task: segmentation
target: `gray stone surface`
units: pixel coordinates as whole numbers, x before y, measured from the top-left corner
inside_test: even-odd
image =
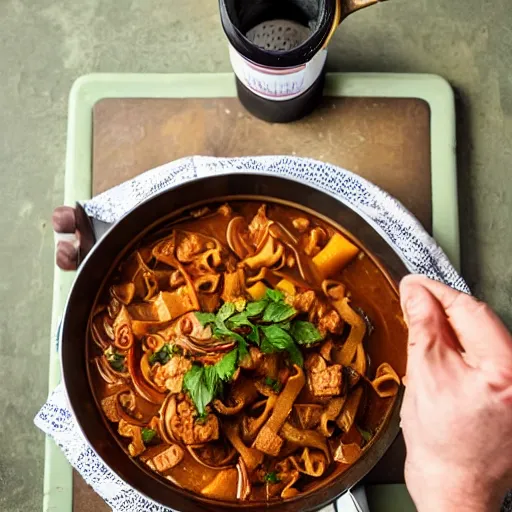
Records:
[[[0,221],[2,240],[0,263],[3,314],[1,318],[0,341],[1,366],[0,511],[25,512],[40,510],[42,502],[43,436],[32,426],[32,419],[46,396],[49,327],[52,287],[53,238],[49,222],[51,210],[62,201],[65,147],[67,98],[72,82],[82,74],[95,71],[126,72],[209,72],[230,70],[227,51],[214,0],[80,0],[0,0],[0,185],[5,209]],[[509,0],[394,0],[356,14],[341,25],[333,41],[328,63],[331,70],[422,72],[438,73],[450,80],[459,93],[459,159],[464,274],[477,294],[491,303],[512,326],[512,243],[511,224],[512,189],[510,183],[512,142],[512,11]]]

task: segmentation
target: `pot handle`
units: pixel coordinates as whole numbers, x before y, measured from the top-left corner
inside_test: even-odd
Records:
[[[370,512],[366,496],[364,485],[357,485],[341,496],[334,504],[334,509],[338,512]]]
[[[56,242],[56,260],[57,266],[64,270],[76,270],[96,243],[103,235],[107,231],[111,224],[99,221],[88,216],[85,210],[81,204],[77,202],[74,208],[70,207],[62,206],[55,209],[52,217],[52,221]]]

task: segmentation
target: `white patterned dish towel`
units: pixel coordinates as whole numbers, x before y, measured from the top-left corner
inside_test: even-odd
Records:
[[[220,174],[243,172],[274,174],[307,183],[336,197],[353,208],[388,239],[402,258],[410,272],[424,274],[465,292],[469,291],[464,281],[456,272],[441,249],[420,224],[398,201],[368,181],[348,171],[325,163],[303,158],[282,156],[233,158],[191,157],[178,160],[146,172],[85,202],[84,207],[89,215],[105,222],[114,222],[143,200],[163,190],[197,178]],[[130,487],[106,466],[85,441],[70,411],[62,384],[50,394],[48,400],[35,418],[35,424],[58,444],[71,464],[115,512],[171,512],[168,508],[155,504]]]

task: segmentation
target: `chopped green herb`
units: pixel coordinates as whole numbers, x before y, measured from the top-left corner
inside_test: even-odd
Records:
[[[272,302],[279,302],[284,300],[284,294],[278,290],[274,290],[269,288],[266,290],[266,294],[265,298]]]
[[[264,381],[265,385],[269,386],[271,388],[277,393],[279,393],[281,389],[282,386],[279,380],[273,379],[269,377],[266,377]]]
[[[104,353],[111,367],[115,370],[119,372],[126,372],[125,359],[125,355],[121,354],[114,351],[113,347],[109,347]]]
[[[149,357],[149,361],[150,365],[157,363],[164,365],[168,362],[173,355],[179,353],[180,349],[175,345],[168,344],[164,344],[162,348],[158,351],[154,353]]]
[[[245,310],[247,317],[255,317],[261,315],[267,306],[268,305],[268,301],[264,299],[257,301],[248,303]]]
[[[365,442],[369,442],[372,438],[373,437],[372,433],[363,429],[356,425],[356,427]]]
[[[215,323],[216,316],[212,313],[202,312],[195,312],[195,315],[198,320],[201,324],[202,326],[206,326],[206,325]]]
[[[276,472],[274,471],[272,472],[266,473],[264,476],[264,481],[268,483],[275,484],[281,481],[280,480],[278,477]]]
[[[299,344],[308,344],[315,343],[322,340],[322,336],[316,327],[312,323],[305,321],[295,320],[291,325],[290,333],[294,340]]]
[[[141,432],[143,442],[146,444],[152,441],[156,434],[155,430],[144,427]]]
[[[289,333],[277,325],[261,326],[261,328],[265,337],[261,345],[262,352],[288,351],[291,361],[299,366],[303,366],[303,358],[301,353]]]
[[[289,319],[297,313],[295,309],[291,306],[282,302],[272,302],[268,304],[265,310],[262,318],[263,322],[268,322],[277,323],[285,321]]]

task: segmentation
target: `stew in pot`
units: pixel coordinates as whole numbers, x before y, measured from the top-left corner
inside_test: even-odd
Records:
[[[175,484],[198,494],[222,500],[269,500],[290,498],[311,490],[355,463],[378,435],[399,389],[404,363],[391,354],[389,361],[383,347],[406,340],[406,332],[395,288],[372,258],[346,235],[322,219],[287,206],[251,201],[234,201],[229,204],[199,209],[145,238],[111,273],[91,315],[88,348],[91,382],[97,402],[130,456]]]

